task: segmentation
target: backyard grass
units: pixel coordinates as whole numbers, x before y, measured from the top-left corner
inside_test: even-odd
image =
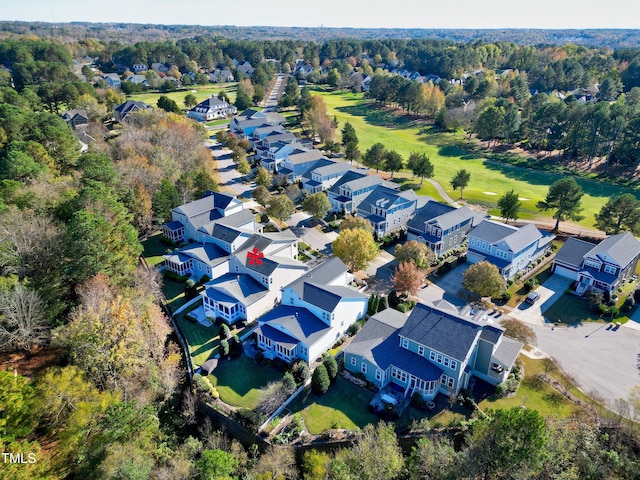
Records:
[[[146,261],[149,266],[155,266],[164,261],[162,256],[163,256],[168,248],[171,248],[171,246],[161,241],[161,232],[157,231],[150,235],[143,241],[141,243],[143,247],[143,255]]]
[[[375,107],[373,101],[364,98],[362,94],[315,91],[324,99],[330,116],[335,115],[342,126],[348,121],[355,127],[360,143],[360,149],[363,153],[376,142],[382,142],[387,149],[394,149],[406,159],[412,151],[425,152],[435,165],[435,178],[453,199],[459,199],[460,193],[452,190],[449,182],[457,170],[464,168],[471,173],[470,186],[463,191],[463,199],[494,209],[499,196],[513,188],[520,196],[525,218],[550,219],[551,213],[539,213],[535,206],[537,201],[544,199],[550,185],[565,175],[510,165],[477,155],[463,146],[463,138],[459,135],[439,132],[429,125],[417,123],[409,117],[390,110]],[[591,228],[594,223],[594,215],[610,197],[616,194],[633,191],[629,189],[593,180],[577,178],[585,193],[582,202],[584,217],[580,224]],[[433,187],[425,181],[419,194],[433,196]]]
[[[510,408],[514,406],[524,406],[529,409],[537,410],[542,416],[553,415],[559,417],[569,417],[575,415],[579,407],[565,397],[559,392],[545,383],[537,381],[536,376],[541,373],[544,373],[544,368],[541,360],[532,359],[523,355],[519,355],[518,360],[523,366],[525,371],[525,376],[516,395],[510,397],[498,399],[490,397],[480,402],[479,406],[482,410],[491,409],[495,409]],[[561,374],[557,373],[554,377],[561,377]]]
[[[328,429],[339,428],[354,430],[365,426],[371,423],[375,424],[381,419],[367,410],[367,406],[373,398],[373,394],[355,385],[339,376],[336,381],[324,395],[317,397],[308,387],[289,405],[290,411],[300,413],[304,420],[307,428],[311,434],[319,434]]]
[[[189,352],[194,370],[201,366],[207,360],[218,353],[219,345],[219,328],[214,326],[208,327],[187,319],[185,314],[182,313],[176,317],[176,321],[185,338],[188,345]]]
[[[188,86],[185,90],[169,92],[150,92],[131,94],[126,97],[130,99],[143,102],[154,107],[157,105],[158,98],[163,95],[175,101],[183,109],[187,108],[184,104],[184,97],[191,92],[199,103],[212,95],[217,95],[220,91],[224,91],[229,98],[232,104],[235,100],[237,85],[234,81],[231,83],[196,85]]]
[[[273,381],[277,381],[282,378],[282,374],[273,369],[261,366],[245,355],[241,355],[238,359],[221,361],[209,378],[218,391],[222,400],[230,405],[252,409],[256,408],[260,401],[260,389]]]
[[[176,282],[165,277],[163,280],[163,287],[162,289],[166,299],[169,309],[173,312],[179,308],[186,303],[184,293],[185,283]]]

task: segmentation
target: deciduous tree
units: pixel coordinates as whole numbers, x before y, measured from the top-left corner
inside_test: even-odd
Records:
[[[324,192],[317,192],[306,197],[302,203],[302,206],[305,211],[311,215],[314,219],[318,220],[324,218],[327,214],[331,208],[331,203],[327,196]]]
[[[260,185],[255,188],[252,193],[252,198],[262,206],[265,207],[269,202],[271,198],[271,195],[265,186]]]
[[[373,232],[373,227],[369,221],[366,218],[352,215],[347,215],[344,220],[340,223],[339,228],[340,232],[350,229],[362,229],[372,234]]]
[[[393,424],[381,422],[376,426],[368,424],[352,448],[344,452],[343,458],[352,475],[361,480],[391,480],[398,477],[404,466],[404,460],[398,443]]]
[[[33,347],[48,343],[50,336],[50,331],[48,321],[45,315],[45,306],[40,294],[19,284],[9,291],[0,291],[0,350],[25,350],[29,353]]]
[[[391,178],[393,178],[394,173],[401,170],[404,165],[404,161],[402,157],[399,153],[394,150],[391,150],[386,152],[384,163],[385,167],[385,170],[391,172]]]
[[[290,218],[295,211],[295,207],[293,203],[290,198],[285,195],[277,195],[271,197],[266,212],[270,217],[273,217],[281,221],[284,221]]]
[[[581,204],[581,199],[584,193],[574,178],[570,177],[561,179],[553,183],[550,188],[544,201],[537,202],[537,208],[544,211],[551,210],[556,210],[552,217],[557,220],[553,230],[558,231],[560,221],[568,219],[578,221],[584,218],[580,213],[582,209]]]
[[[429,267],[430,265],[436,258],[434,252],[424,243],[414,240],[410,240],[403,244],[398,244],[394,250],[394,256],[399,263],[403,263],[412,260],[417,267],[423,269]]]
[[[521,342],[526,345],[535,346],[537,342],[537,337],[535,332],[531,327],[519,320],[510,318],[502,321],[500,324],[505,330],[505,335]]]
[[[271,186],[273,179],[272,175],[267,169],[263,167],[259,167],[256,172],[255,181],[257,185],[267,188]]]
[[[363,163],[367,166],[372,168],[376,168],[376,174],[379,170],[379,168],[383,166],[386,153],[385,146],[381,143],[374,143],[366,152],[363,158]]]
[[[391,279],[392,282],[396,291],[412,295],[416,295],[421,286],[422,282],[423,274],[420,269],[416,266],[412,260],[409,260],[398,265]]]
[[[364,269],[378,255],[379,247],[375,241],[371,233],[361,228],[343,230],[332,244],[334,254],[342,260],[349,268],[353,272]]]
[[[469,291],[477,294],[482,297],[496,297],[502,294],[506,288],[506,284],[504,279],[496,266],[486,261],[481,261],[469,267],[463,274],[463,280],[462,285]]]

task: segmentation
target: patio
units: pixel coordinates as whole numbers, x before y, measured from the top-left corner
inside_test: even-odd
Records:
[[[372,400],[369,405],[373,412],[380,415],[398,418],[400,417],[409,404],[409,400],[404,395],[404,389],[391,382],[390,384],[378,391]]]

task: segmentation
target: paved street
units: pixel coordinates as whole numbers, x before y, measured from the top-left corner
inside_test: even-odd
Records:
[[[588,323],[569,327],[565,326],[557,327],[532,325],[538,340],[538,349],[547,355],[557,360],[562,370],[576,377],[584,393],[597,392],[602,396],[609,407],[613,407],[615,399],[627,397],[630,389],[634,386],[640,384],[640,375],[636,365],[640,349],[640,332],[634,329],[622,327],[615,331],[610,324]]]
[[[254,182],[248,183],[244,183],[240,176],[232,159],[230,150],[222,147],[218,142],[212,141],[210,145],[214,146],[211,150],[213,157],[218,161],[218,171],[220,176],[221,186],[225,186],[234,194],[240,198],[251,198],[251,193],[255,186]]]

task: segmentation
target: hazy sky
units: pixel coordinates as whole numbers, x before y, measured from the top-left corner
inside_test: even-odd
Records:
[[[435,28],[640,28],[640,20],[631,0],[535,0],[524,3],[512,0],[370,0],[366,1],[334,0],[233,0],[0,0],[0,20],[14,20],[60,22],[76,21],[169,24],[297,26]]]

